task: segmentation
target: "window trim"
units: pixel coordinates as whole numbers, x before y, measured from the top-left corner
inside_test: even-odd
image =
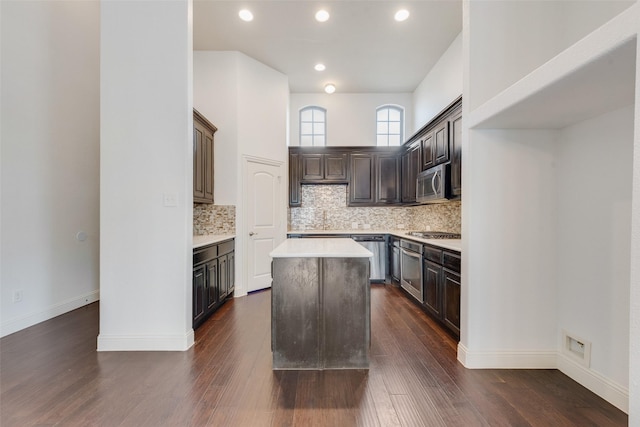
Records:
[[[404,142],[405,128],[405,109],[403,106],[395,104],[385,104],[377,107],[375,111],[375,136],[376,146],[384,147],[385,146],[389,147],[389,131],[385,134],[379,134],[377,130],[380,122],[378,119],[378,114],[380,110],[388,109],[398,111],[400,114],[400,124],[399,145],[397,146],[401,146]],[[387,135],[387,145],[378,145],[378,135]],[[385,121],[388,125],[389,120]]]
[[[306,111],[311,111],[313,115],[313,111],[320,111],[324,114],[324,118],[323,127],[324,132],[322,135],[324,138],[324,145],[315,145],[314,142],[315,133],[313,133],[313,128],[316,123],[312,117],[312,122],[305,121],[305,123],[312,123],[312,134],[304,134],[304,136],[311,136],[312,142],[311,146],[318,147],[323,146],[327,146],[327,109],[316,105],[309,105],[304,107],[299,110],[299,118],[298,122],[299,130],[299,138],[298,145],[302,147],[302,139],[303,135],[302,130],[302,114]],[[316,135],[320,136],[320,134]]]

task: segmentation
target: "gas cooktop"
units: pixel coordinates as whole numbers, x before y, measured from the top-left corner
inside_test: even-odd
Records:
[[[418,237],[426,239],[460,239],[462,235],[455,233],[446,232],[438,231],[411,231],[406,233],[411,236]]]

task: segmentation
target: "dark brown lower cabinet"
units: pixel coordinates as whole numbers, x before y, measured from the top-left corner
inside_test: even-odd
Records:
[[[443,299],[444,303],[443,312],[443,319],[447,327],[452,330],[458,337],[460,333],[460,293],[461,289],[460,278],[460,274],[449,270],[445,268],[443,271],[443,288],[444,292]]]
[[[425,307],[430,313],[439,318],[441,317],[442,310],[441,307],[442,294],[441,290],[442,272],[442,266],[430,261],[424,260],[423,263],[423,291],[424,299],[423,303]]]
[[[205,293],[207,290],[206,284],[207,270],[207,265],[203,264],[196,267],[194,265],[193,274],[193,323],[196,324],[201,322],[205,313]]]
[[[458,338],[460,334],[460,292],[461,288],[460,277],[460,253],[429,245],[424,245],[423,274],[423,306],[428,313],[438,320]]]
[[[235,287],[235,263],[234,240],[232,239],[227,241],[198,248],[193,250],[193,279],[192,283],[193,289],[193,328],[195,329],[223,304],[228,297],[232,295]]]

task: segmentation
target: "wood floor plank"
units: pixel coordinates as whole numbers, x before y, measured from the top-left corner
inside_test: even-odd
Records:
[[[625,426],[629,420],[625,414],[556,370],[467,370],[456,361],[457,342],[397,287],[373,284],[371,299],[371,362],[369,370],[326,371],[272,371],[271,366],[270,337],[270,290],[229,301],[196,331],[194,347],[185,352],[120,352],[96,353],[95,346],[99,325],[99,306],[93,304],[0,339],[0,424],[4,427],[42,425],[79,426],[223,426],[227,427],[364,426],[380,427],[417,426]]]

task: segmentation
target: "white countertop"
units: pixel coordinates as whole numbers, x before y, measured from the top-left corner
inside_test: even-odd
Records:
[[[269,255],[273,258],[313,258],[317,257],[330,258],[369,258],[374,255],[362,246],[351,239],[337,238],[319,238],[317,239],[287,239],[272,251]]]
[[[235,238],[235,234],[229,234],[225,235],[193,235],[193,249],[199,248],[208,245],[217,243],[234,238]]]
[[[288,234],[312,234],[316,235],[327,234],[388,234],[405,239],[436,246],[460,252],[462,252],[462,239],[425,239],[407,235],[407,230],[391,230],[369,229],[355,229],[353,230],[296,230],[288,231]]]

